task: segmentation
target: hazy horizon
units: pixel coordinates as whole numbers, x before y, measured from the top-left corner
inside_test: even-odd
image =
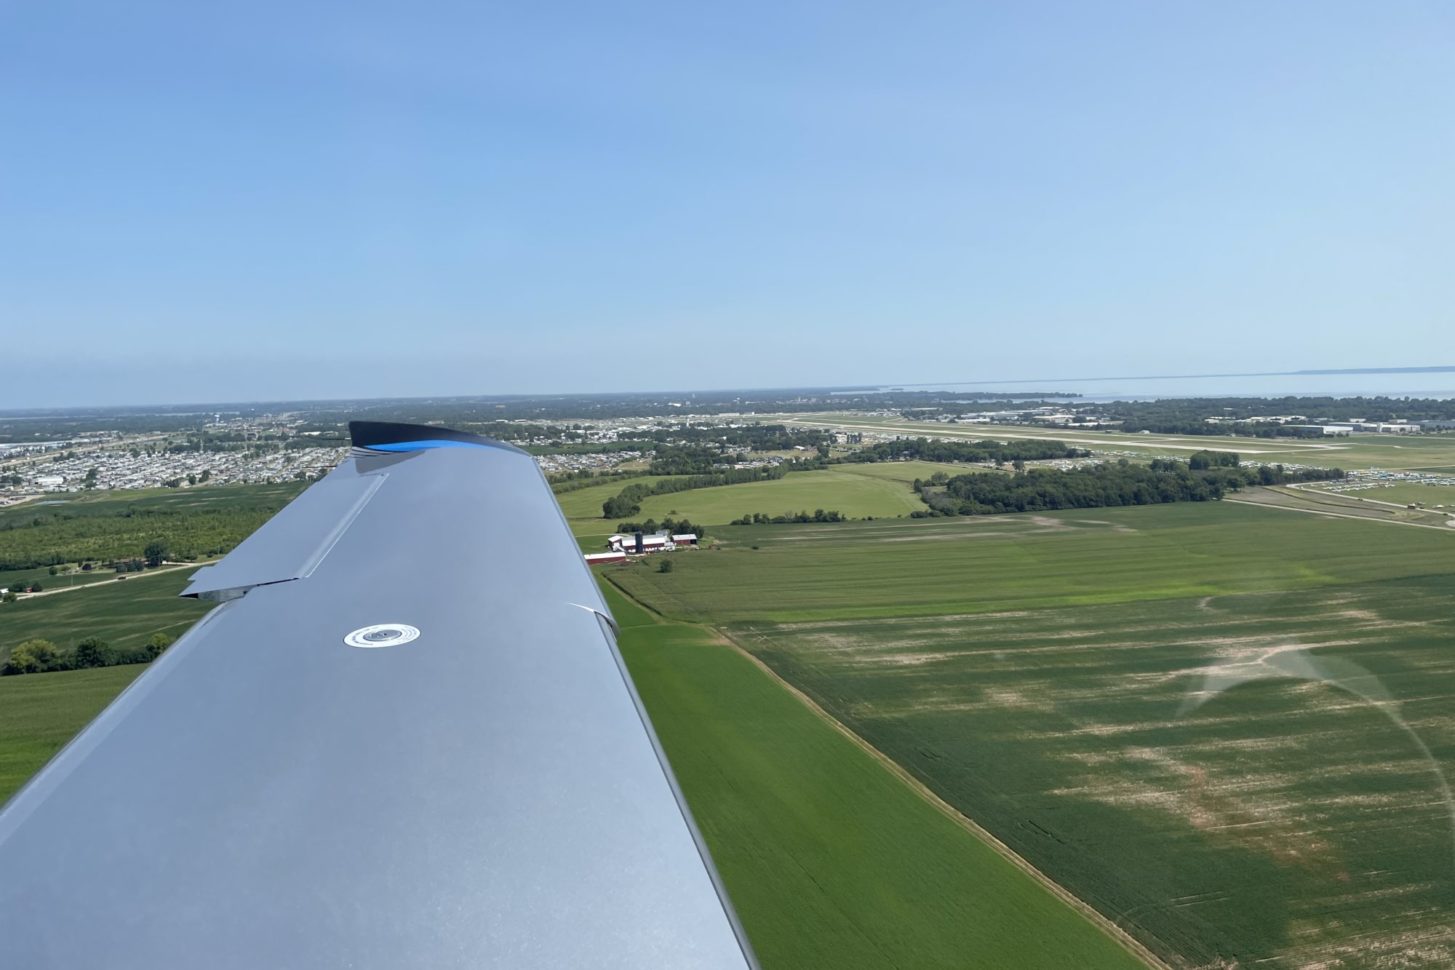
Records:
[[[335,397],[304,396],[264,398],[255,397],[75,403],[0,408],[0,414],[34,411],[45,413],[98,410],[255,407],[277,404],[315,404],[399,400],[541,399],[622,395],[685,396],[782,392],[788,390],[858,390],[955,391],[961,387],[968,398],[979,392],[998,395],[1017,392],[1054,397],[1069,394],[1090,402],[1130,399],[1213,397],[1273,398],[1282,396],[1455,398],[1455,366],[1432,365],[1424,367],[1167,375],[1126,375],[931,382],[892,381],[739,387],[641,386],[592,391],[548,387],[524,392],[498,392],[346,395]]]

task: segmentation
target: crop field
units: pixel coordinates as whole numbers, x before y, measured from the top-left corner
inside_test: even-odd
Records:
[[[730,548],[681,555],[672,574],[625,567],[609,574],[653,604],[680,615],[717,619],[734,639],[944,799],[1176,966],[1448,967],[1455,956],[1455,807],[1446,778],[1455,771],[1455,533],[1216,503],[960,520],[873,523],[735,532]],[[761,532],[757,551],[741,545]]]
[[[844,430],[971,440],[1049,438],[1112,455],[1182,457],[1201,449],[1233,451],[1257,460],[1350,469],[1371,467],[1435,471],[1455,465],[1455,434],[1392,435],[1362,434],[1321,439],[1257,438],[1242,436],[1136,434],[1028,426],[946,424],[852,414],[809,414],[770,418],[790,426],[829,427]]]
[[[1083,916],[895,777],[888,769],[704,627],[660,622],[607,587],[608,601],[623,630],[620,640],[624,656],[764,970],[907,967],[1132,968],[1142,964]]]
[[[829,469],[795,472],[777,480],[746,483],[651,496],[644,501],[636,519],[685,518],[706,526],[720,526],[744,515],[759,512],[772,515],[797,511],[836,510],[851,518],[894,518],[925,508],[910,486],[914,478],[927,478],[940,471],[953,475],[981,469],[977,466],[924,462],[885,462],[834,466]],[[656,482],[664,476],[648,476],[596,485],[557,495],[557,500],[582,548],[595,551],[616,528],[617,520],[601,518],[601,504],[630,484]]]
[[[86,637],[98,636],[115,647],[141,646],[153,633],[162,632],[178,637],[212,605],[178,597],[193,570],[180,569],[152,575],[132,574],[130,579],[113,581],[90,588],[33,597],[0,606],[0,661],[18,644],[34,637],[45,638],[65,648]]]
[[[643,601],[673,617],[707,621],[835,619],[983,612],[1306,588],[1340,583],[1442,574],[1455,568],[1455,531],[1376,525],[1220,502],[1007,515],[794,526],[748,526],[717,529],[727,548],[677,553],[674,572],[662,575],[645,563],[613,568],[611,577]]]
[[[145,665],[127,665],[98,669],[0,678],[0,805],[12,794],[78,731],[101,711],[111,699],[145,669]]]
[[[185,489],[125,490],[67,494],[0,510],[0,587],[12,579],[37,577],[34,569],[60,563],[140,557],[151,539],[165,539],[174,557],[194,558],[223,553],[246,537],[301,491],[304,482],[273,485],[222,486]],[[69,584],[67,577],[53,582],[46,578],[40,580],[45,586]]]
[[[218,510],[239,507],[281,507],[302,491],[306,483],[212,486],[181,489],[104,490],[89,492],[62,493],[0,510],[0,527],[7,527],[41,513],[62,512],[75,517],[111,517],[123,515],[127,512],[164,514]]]

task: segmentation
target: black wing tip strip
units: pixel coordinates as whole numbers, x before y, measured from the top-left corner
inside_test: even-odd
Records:
[[[349,430],[352,446],[367,449],[410,444],[417,442],[432,442],[449,441],[497,448],[527,454],[521,449],[508,443],[476,434],[438,426],[405,423],[370,421],[349,421]]]

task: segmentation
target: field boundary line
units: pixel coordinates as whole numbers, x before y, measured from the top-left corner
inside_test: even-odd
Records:
[[[1378,524],[1387,524],[1395,526],[1431,529],[1448,534],[1452,531],[1451,527],[1381,518],[1297,506],[1229,497],[1224,497],[1222,501],[1241,505],[1347,519]]]
[[[720,628],[698,624],[685,624],[704,626],[721,640],[725,646],[743,656],[816,715],[862,750],[942,814],[978,839],[1083,916],[1143,962],[1158,970],[1172,970],[1171,966],[1104,914],[1051,878],[981,825],[946,801],[897,762],[829,713],[806,693],[785,679],[728,633]]]
[[[18,595],[17,602],[23,602],[42,597],[94,587],[105,587],[114,582],[117,578],[136,579],[188,569],[196,569],[219,562],[220,558],[199,561],[195,563],[174,564],[150,569],[144,572],[132,573],[121,573],[110,578],[68,586],[56,586],[44,589],[37,593],[27,593],[22,596]]]

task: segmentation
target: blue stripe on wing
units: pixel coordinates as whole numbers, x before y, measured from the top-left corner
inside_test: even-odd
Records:
[[[454,440],[436,439],[386,443],[377,443],[366,446],[368,451],[391,452],[404,452],[442,448],[468,447],[477,448],[487,448],[496,446],[482,442],[477,442]]]

